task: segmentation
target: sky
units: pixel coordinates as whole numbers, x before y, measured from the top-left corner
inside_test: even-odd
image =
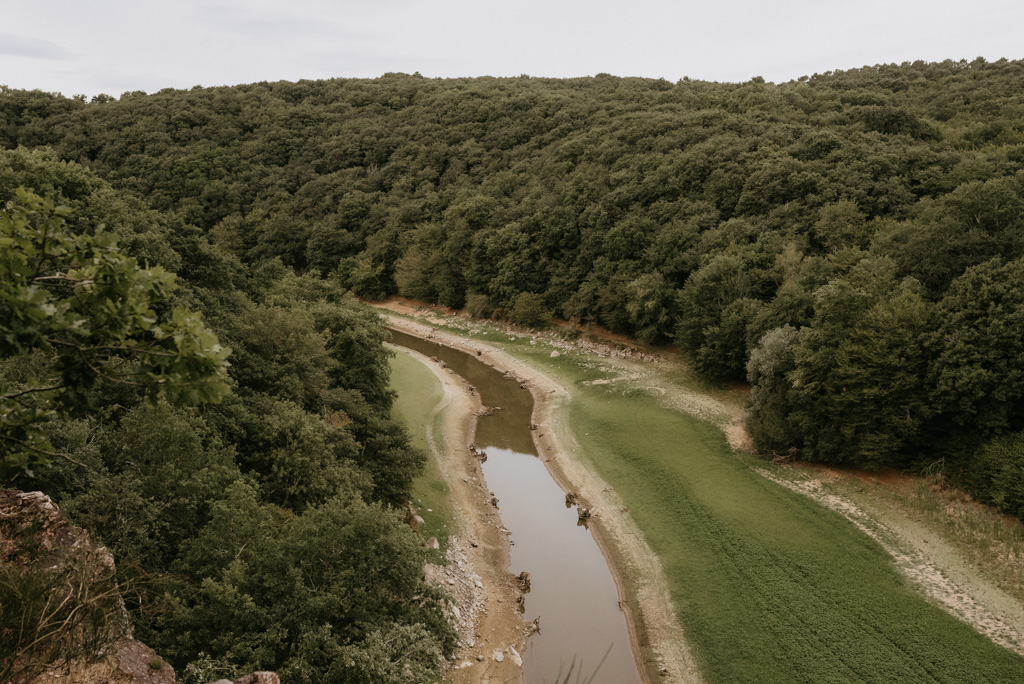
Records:
[[[573,77],[598,74],[740,82],[758,75],[773,83],[838,69],[916,60],[1024,58],[1024,3],[1019,0],[708,0],[515,0],[164,0],[0,0],[0,83],[9,87],[92,95],[281,80],[379,76],[388,72],[420,73],[426,77],[513,76]]]

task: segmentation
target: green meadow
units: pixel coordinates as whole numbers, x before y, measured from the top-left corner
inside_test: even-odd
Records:
[[[443,396],[442,384],[428,367],[408,353],[398,350],[391,360],[391,387],[398,393],[392,411],[392,416],[406,427],[414,444],[428,454],[424,472],[414,480],[411,493],[414,512],[425,520],[419,526],[419,530],[424,539],[437,537],[443,554],[447,547],[451,518],[450,508],[448,499],[449,489],[441,474],[433,448],[432,435],[441,436],[440,423],[444,414],[436,409]]]

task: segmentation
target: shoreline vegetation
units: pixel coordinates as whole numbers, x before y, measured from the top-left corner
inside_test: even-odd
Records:
[[[560,361],[540,361],[552,350],[562,350],[560,354],[571,354],[572,344],[561,343],[551,347],[545,343],[560,337],[555,335],[505,328],[491,322],[478,321],[458,315],[449,315],[437,307],[427,307],[418,302],[396,301],[381,305],[404,316],[409,316],[418,321],[420,334],[446,344],[453,344],[467,350],[484,350],[496,345],[499,352],[504,347],[505,364],[519,373],[529,364],[537,368],[538,373],[551,372],[551,367]],[[930,595],[937,606],[943,606],[943,600],[952,597],[968,603],[979,597],[983,600],[974,606],[981,609],[977,615],[966,615],[961,611],[958,618],[968,620],[974,619],[973,626],[980,629],[998,642],[1001,640],[1012,648],[1014,638],[1018,639],[1022,625],[1020,605],[1018,600],[998,591],[993,591],[995,584],[979,570],[972,568],[962,571],[971,564],[962,562],[962,547],[949,544],[945,547],[927,549],[937,558],[924,558],[930,563],[929,568],[949,582],[940,590],[950,592],[945,596]],[[868,501],[862,501],[860,511],[870,511],[869,517],[874,525],[890,534],[895,541],[892,545],[885,545],[886,564],[893,564],[892,554],[907,553],[909,548],[920,554],[920,549],[913,545],[931,542],[936,545],[942,537],[931,527],[926,527],[928,534],[919,529],[915,539],[914,531],[895,517],[892,505],[875,496],[868,495]],[[759,478],[765,475],[777,478],[780,471],[785,471],[783,485],[790,486],[791,482],[808,479],[806,471],[792,466],[781,466],[743,456],[741,452],[733,452],[739,455],[744,469],[753,471],[767,465],[772,471],[755,476]],[[667,387],[664,383],[652,380],[652,375],[640,374],[624,384],[623,392],[628,396],[636,396],[637,389],[629,389],[629,385],[639,386],[639,391],[653,397],[664,399]],[[718,412],[717,416],[706,407],[696,408],[691,404],[690,410],[702,411],[703,419],[711,419],[724,431],[735,425],[735,420],[726,413]],[[607,548],[607,538],[603,550],[615,570],[617,583],[627,577],[626,584],[631,578],[628,573],[624,573],[621,554]],[[545,431],[557,420],[565,420],[567,406],[552,401],[561,408],[548,412],[539,424],[538,433]],[[657,367],[652,373],[661,373],[676,379],[679,372],[673,361],[646,365]],[[845,494],[852,496],[865,494],[855,492],[837,476],[831,476],[823,487],[827,490],[832,486],[831,481],[838,481],[835,486],[846,489]],[[587,365],[609,360],[615,361],[614,365],[636,363],[594,356],[588,361],[576,358],[573,363]],[[642,614],[631,614],[631,633],[643,634]],[[599,387],[606,387],[622,380],[598,377],[583,382],[590,382]],[[911,577],[920,567],[910,568],[904,563],[896,564],[903,576]],[[995,623],[985,623],[992,615],[992,607],[1002,608],[1002,620]],[[655,675],[662,678],[659,670],[648,660],[645,676]],[[723,681],[720,673],[716,673],[712,664],[707,681]],[[845,505],[849,504],[850,499],[833,492],[831,496]],[[870,670],[866,670],[857,675],[871,680]],[[917,576],[915,586],[924,587],[927,583]],[[724,397],[734,396],[735,405],[739,405],[741,395],[733,394]],[[395,319],[393,313],[388,313],[390,324],[403,319]],[[563,440],[572,434],[563,430],[560,434]],[[584,423],[577,418],[575,424],[578,430]],[[527,345],[529,340],[535,341],[535,345]],[[705,661],[702,665],[706,669],[710,665]],[[543,438],[536,440],[543,447]],[[581,455],[577,454],[571,458],[579,459]],[[829,505],[819,499],[818,504]],[[672,682],[674,673],[668,673]],[[574,402],[582,401],[577,395]],[[527,349],[534,354],[524,354]],[[564,479],[559,483],[565,487]],[[581,445],[573,444],[576,449]],[[615,505],[621,507],[621,501]],[[553,461],[557,464],[557,456]],[[678,681],[688,681],[684,678]]]

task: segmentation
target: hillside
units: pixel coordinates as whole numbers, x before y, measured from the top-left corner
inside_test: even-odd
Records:
[[[6,424],[0,451],[7,486],[41,490],[112,552],[137,636],[173,664],[185,684],[270,668],[290,682],[385,680],[398,672],[429,682],[454,650],[455,637],[422,574],[426,550],[403,522],[402,506],[425,458],[393,419],[385,331],[353,295],[374,300],[399,294],[525,325],[542,325],[552,315],[653,344],[673,344],[709,383],[750,383],[749,431],[761,454],[871,469],[924,470],[1019,518],[1024,518],[1024,147],[1024,63],[977,61],[872,66],[773,84],[757,79],[740,84],[622,78],[441,80],[391,73],[378,79],[284,82],[80,98],[0,87],[0,196],[6,249],[35,249],[20,269],[29,279],[1,293],[0,402]],[[32,304],[43,290],[66,304],[76,292],[47,240],[49,230],[145,274],[152,297],[132,311],[115,310],[104,322],[128,315],[145,334],[127,345],[67,345],[83,324],[70,322],[50,338],[21,334],[51,314]],[[192,335],[199,350],[180,369],[160,366],[161,346]],[[206,362],[214,384],[197,386],[191,362]]]
[[[3,283],[0,289],[0,473],[5,487],[44,491],[70,520],[108,548],[118,571],[67,595],[55,591],[49,567],[14,563],[7,552],[16,547],[32,559],[40,542],[30,531],[6,544],[0,567],[0,663],[17,674],[41,670],[43,651],[24,642],[26,616],[38,616],[49,651],[64,657],[96,658],[111,645],[96,637],[78,649],[79,622],[91,595],[116,583],[136,637],[169,662],[183,684],[196,684],[272,669],[286,682],[380,682],[401,673],[411,681],[434,681],[456,641],[441,607],[439,590],[423,578],[427,552],[400,509],[425,458],[390,415],[392,399],[384,331],[374,314],[328,283],[271,264],[253,270],[213,246],[171,212],[155,212],[77,164],[61,163],[51,152],[0,151],[0,197],[12,199],[0,213]],[[51,200],[14,190],[28,185]],[[203,385],[212,358],[215,385]]]
[[[397,293],[534,324],[548,312],[654,342],[674,341],[707,376],[753,384],[751,430],[760,450],[840,464],[918,468],[940,462],[950,478],[1017,516],[1024,512],[1021,467],[1024,271],[1022,63],[972,61],[906,64],[821,74],[777,85],[755,80],[740,84],[613,78],[435,80],[392,73],[378,79],[270,83],[81,99],[5,89],[0,98],[0,145],[52,148],[58,157],[87,165],[112,185],[191,226],[250,266],[277,259],[302,273],[316,271],[361,296],[375,298]]]

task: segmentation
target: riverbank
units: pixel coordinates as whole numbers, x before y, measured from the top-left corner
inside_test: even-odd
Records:
[[[430,417],[422,422],[428,447],[448,488],[454,527],[445,553],[447,563],[427,565],[428,579],[447,590],[455,602],[449,610],[454,623],[458,626],[461,645],[453,660],[449,680],[455,684],[498,684],[524,682],[523,673],[509,647],[519,653],[524,650],[529,631],[516,608],[521,594],[509,571],[509,541],[498,512],[490,503],[490,496],[477,460],[468,447],[473,443],[480,402],[464,380],[421,354],[403,348],[397,352],[413,359],[434,376],[441,389],[440,399],[431,410]],[[500,661],[495,658],[496,653],[503,654]]]
[[[733,426],[740,403],[729,393],[704,390],[671,363],[637,363],[630,349],[573,350],[575,343],[546,335],[525,335],[492,324],[426,311],[417,313],[425,326],[461,339],[470,348],[478,342],[507,348],[508,368],[530,365],[542,374],[557,377],[574,399],[561,407],[574,425],[561,449],[609,482],[662,561],[670,592],[709,681],[785,681],[820,674],[859,682],[898,674],[913,678],[927,672],[938,681],[1018,678],[1022,662],[939,610],[950,608],[907,582],[907,569],[892,562],[891,549],[866,538],[862,530],[780,483],[779,489],[751,468],[761,463],[725,446],[725,440],[700,427],[711,423],[724,431]],[[702,418],[699,424],[680,415],[680,411]],[[550,358],[551,349],[560,350],[563,358]],[[556,436],[569,426],[556,424]]]

